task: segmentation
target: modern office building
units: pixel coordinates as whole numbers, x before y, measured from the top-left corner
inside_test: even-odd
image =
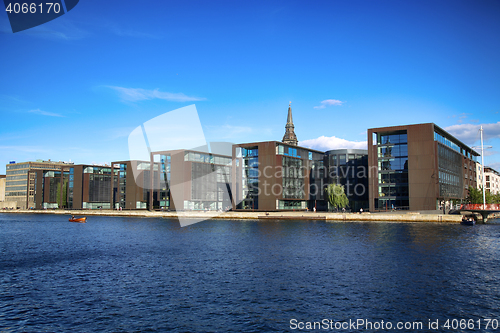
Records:
[[[55,209],[59,208],[78,209],[110,209],[112,206],[112,175],[110,166],[90,165],[72,165],[59,171],[47,170],[35,170],[35,209]]]
[[[152,153],[154,161],[159,161],[160,195],[160,208],[176,210],[226,210],[231,208],[231,173],[232,161],[231,156],[214,153],[209,153],[208,151],[183,150],[175,150],[155,152]]]
[[[76,209],[113,209],[113,181],[117,179],[117,170],[113,170],[111,166],[107,165],[75,165],[74,169],[70,171],[68,193],[68,203],[71,208]]]
[[[73,175],[74,165],[57,170],[51,170],[41,169],[33,171],[35,184],[34,199],[34,206],[29,206],[36,209],[49,209],[68,208],[72,208],[71,202],[68,195],[70,190],[70,174]]]
[[[332,184],[344,185],[344,190],[349,200],[349,208],[353,211],[358,211],[362,209],[366,211],[369,207],[368,198],[368,151],[360,149],[339,149],[335,150],[330,150],[325,152],[324,164],[327,170],[325,174],[326,178],[326,183]]]
[[[153,173],[151,173],[151,161],[118,161],[111,163],[112,167],[113,180],[112,185],[112,208],[117,209],[135,210],[138,209],[161,209],[168,208],[168,199],[165,194],[166,188],[164,182],[160,180],[160,168],[159,163],[153,163]]]
[[[290,209],[299,210],[312,209],[317,202],[324,199],[323,187],[318,185],[324,177],[317,176],[311,181],[311,170],[320,168],[323,164],[323,152],[275,141],[235,144],[233,150],[234,161],[233,166],[233,185],[235,200],[240,204],[232,206],[235,209],[269,211]]]
[[[469,186],[476,187],[476,165],[478,153],[433,123],[421,124],[368,129],[369,198],[370,211],[397,209],[408,209],[413,211],[426,210],[436,210],[444,203],[454,200],[463,200],[468,194],[467,190]]]
[[[5,191],[6,201],[15,202],[15,206],[20,209],[35,208],[35,195],[37,188],[37,178],[45,172],[52,172],[59,173],[63,175],[69,171],[69,168],[73,166],[73,163],[36,160],[36,162],[30,162],[18,163],[12,162],[6,165],[6,189]],[[64,182],[61,177],[56,181],[59,185],[59,187],[54,185],[54,189],[59,188],[52,195],[57,198],[59,192],[59,199],[63,190]]]
[[[324,198],[325,177],[324,168],[324,152],[297,146],[298,142],[294,129],[291,106],[289,105],[285,132],[282,142],[272,141],[248,143],[233,145],[232,151],[233,163],[232,177],[233,193],[232,209],[243,210],[276,211],[274,210],[299,210],[314,209],[325,205]]]
[[[485,175],[485,186],[486,190],[490,192],[492,194],[498,194],[500,191],[500,173],[492,168],[490,167],[485,167],[484,171]]]

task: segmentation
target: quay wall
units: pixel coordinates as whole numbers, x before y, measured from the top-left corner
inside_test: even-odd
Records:
[[[460,223],[463,215],[423,214],[409,212],[407,213],[352,213],[302,212],[272,212],[268,213],[262,212],[225,212],[213,217],[214,212],[193,211],[185,212],[163,212],[138,210],[134,211],[98,210],[10,210],[0,210],[0,213],[44,214],[51,214],[73,216],[111,216],[134,217],[167,218],[194,218],[198,219],[202,218],[211,219],[258,219],[263,221],[271,219],[296,220],[315,220],[357,222],[363,221],[386,222],[431,222]]]

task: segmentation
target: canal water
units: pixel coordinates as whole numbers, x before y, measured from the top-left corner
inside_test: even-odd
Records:
[[[273,332],[326,331],[339,332],[385,331],[379,325],[390,323],[393,331],[454,332],[499,331],[500,310],[500,220],[488,225],[468,226],[432,223],[334,223],[303,221],[246,221],[212,220],[181,228],[175,220],[142,218],[90,217],[86,224],[70,223],[67,216],[0,214],[0,332]],[[362,320],[375,326],[352,326],[352,321]],[[419,323],[423,326],[410,329],[407,323]],[[432,322],[440,325],[439,329],[428,328]],[[459,328],[465,321],[472,326]]]

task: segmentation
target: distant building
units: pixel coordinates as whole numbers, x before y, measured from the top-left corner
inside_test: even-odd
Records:
[[[368,129],[369,196],[370,211],[391,209],[430,210],[436,210],[444,203],[454,200],[460,201],[466,198],[469,186],[476,187],[476,165],[478,153],[435,124],[429,123],[423,124],[398,126]]]
[[[52,183],[52,198],[58,198],[62,200],[63,187],[64,185],[63,176],[69,172],[69,168],[74,165],[73,163],[46,161],[38,160],[35,162],[30,162],[16,163],[12,162],[6,165],[6,186],[5,193],[6,201],[15,202],[15,206],[20,209],[35,208],[36,204],[35,199],[35,194],[37,189],[36,184],[39,183],[36,178],[43,176],[43,172],[52,172],[58,175]],[[59,186],[55,185],[56,182]]]
[[[485,167],[485,186],[486,190],[493,194],[496,194],[500,192],[500,173],[492,168],[490,167]]]
[[[5,191],[6,179],[6,175],[0,175],[0,202],[4,202],[5,200]]]

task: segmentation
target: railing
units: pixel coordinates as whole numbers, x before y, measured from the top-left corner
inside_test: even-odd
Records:
[[[483,204],[462,204],[460,208],[460,210],[475,210],[479,211],[480,210],[485,210],[500,211],[500,204],[485,204],[483,209]]]

